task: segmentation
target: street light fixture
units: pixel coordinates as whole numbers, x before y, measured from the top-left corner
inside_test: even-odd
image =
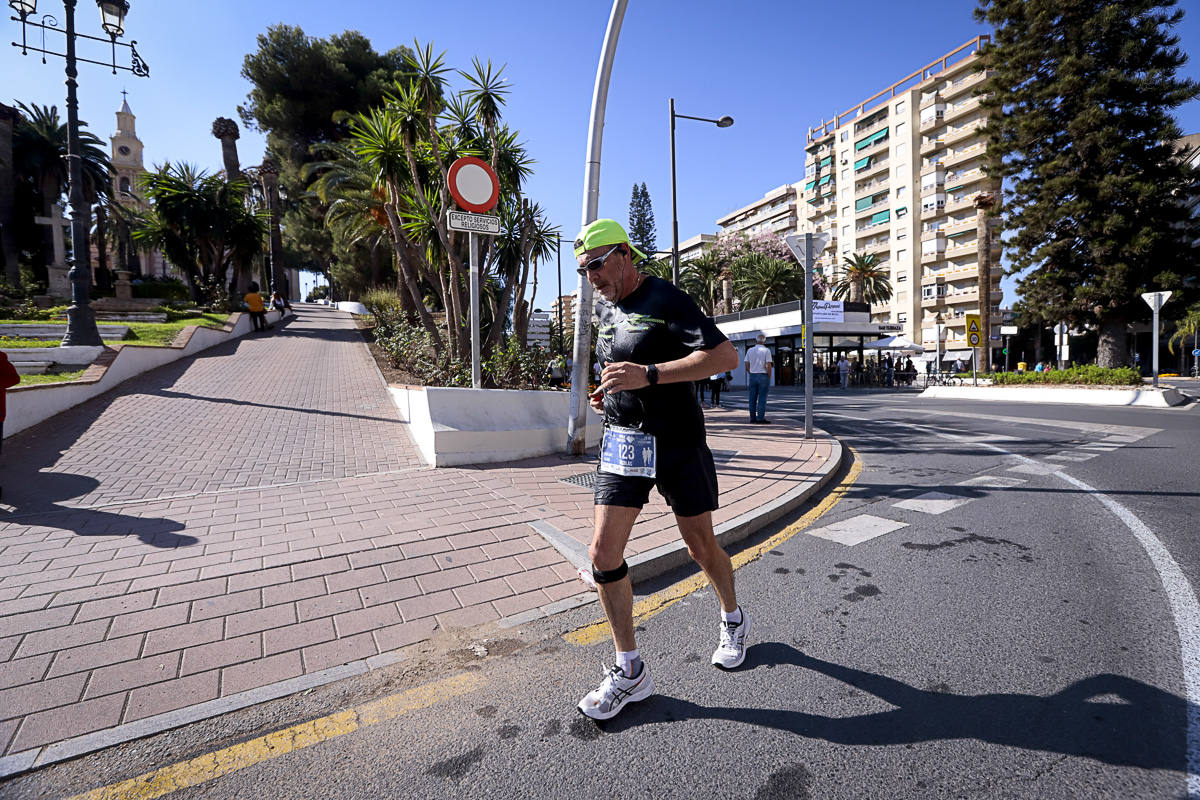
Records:
[[[936,334],[936,345],[935,350],[936,358],[934,368],[935,374],[940,375],[942,356],[942,339],[944,327],[944,318],[942,313],[939,309],[935,316]]]
[[[671,186],[672,210],[672,281],[678,287],[680,277],[679,262],[679,242],[677,212],[676,172],[675,123],[676,118],[682,118],[711,123],[721,128],[726,128],[734,124],[733,118],[727,115],[714,119],[691,116],[675,113],[675,98],[670,98],[669,104],[670,126]]]
[[[102,345],[89,297],[91,271],[88,232],[90,213],[83,194],[82,165],[79,129],[77,87],[77,61],[112,67],[113,75],[120,68],[141,77],[149,76],[149,69],[136,50],[136,41],[120,45],[131,50],[131,65],[127,67],[116,65],[116,38],[123,34],[124,17],[129,7],[128,0],[98,0],[102,28],[110,35],[108,40],[76,32],[74,16],[77,0],[64,0],[65,30],[59,30],[55,18],[45,14],[42,23],[28,23],[28,17],[36,11],[36,0],[9,0],[9,6],[20,16],[11,18],[22,25],[22,44],[11,43],[22,48],[22,55],[27,55],[29,50],[46,55],[65,57],[66,70],[68,133],[68,194],[71,213],[71,256],[67,262],[69,269],[67,277],[72,286],[71,304],[67,310],[67,331],[61,344],[65,346],[79,345],[98,346]],[[100,42],[111,42],[113,55],[111,64],[76,56],[76,40],[80,38]],[[65,34],[65,54],[44,48],[44,38],[46,31]],[[43,48],[28,47],[26,37],[27,25],[43,30]]]

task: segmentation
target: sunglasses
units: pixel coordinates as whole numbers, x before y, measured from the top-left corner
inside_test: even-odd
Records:
[[[596,271],[602,268],[609,257],[621,247],[619,243],[602,255],[585,262],[582,266],[577,269],[579,275],[585,275],[589,272]]]

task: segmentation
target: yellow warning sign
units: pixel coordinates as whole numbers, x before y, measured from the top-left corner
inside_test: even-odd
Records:
[[[967,330],[968,334],[973,333],[981,333],[981,319],[980,315],[974,314],[965,315]]]
[[[968,346],[973,348],[982,346],[982,337],[980,333],[974,332],[976,333],[968,333]]]

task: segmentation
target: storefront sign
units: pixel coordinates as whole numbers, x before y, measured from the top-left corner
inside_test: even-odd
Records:
[[[844,309],[842,301],[813,300],[813,320],[815,323],[826,322],[833,322],[840,323],[844,321]]]

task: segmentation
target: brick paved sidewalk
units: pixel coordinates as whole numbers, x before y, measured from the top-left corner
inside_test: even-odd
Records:
[[[591,489],[561,481],[594,468],[585,462],[555,457],[474,468],[435,470],[423,467],[372,360],[347,314],[299,305],[297,317],[273,331],[243,338],[128,381],[119,388],[6,440],[0,470],[5,505],[0,511],[0,775],[27,769],[44,746],[163,714],[404,648],[427,639],[436,629],[471,626],[539,609],[543,613],[581,601],[575,567],[546,539],[546,533],[585,553],[591,525]],[[761,507],[830,468],[831,441],[807,442],[789,426],[750,427],[736,411],[709,411],[710,446],[718,456],[723,507],[715,517],[719,524]],[[629,552],[645,554],[678,540],[669,511],[656,494],[636,526]]]

